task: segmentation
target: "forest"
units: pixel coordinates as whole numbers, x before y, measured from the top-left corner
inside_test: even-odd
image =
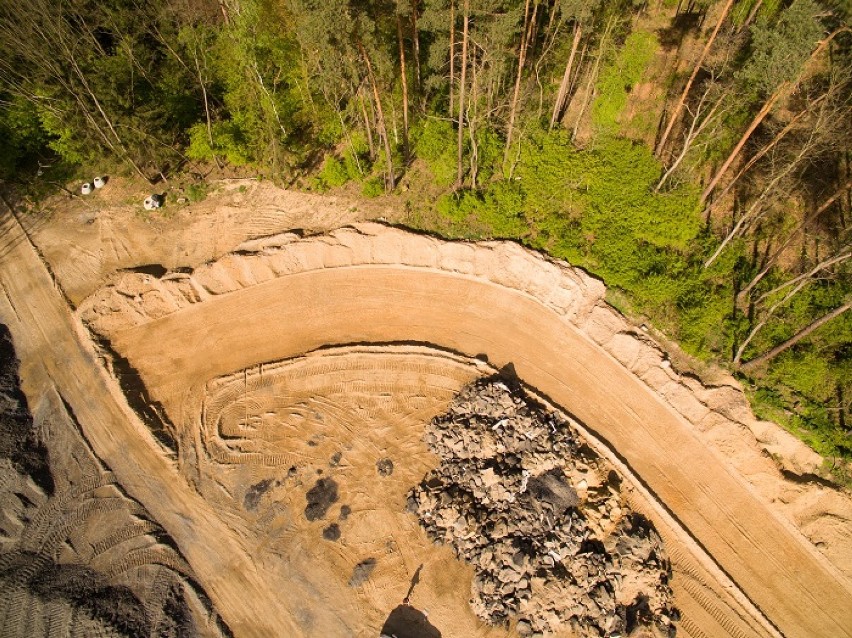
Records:
[[[852,6],[844,0],[123,0],[32,0],[24,5],[0,0],[0,177],[4,191],[21,193],[38,180],[54,184],[94,165],[125,171],[153,183],[183,171],[230,167],[296,188],[353,193],[360,197],[397,197],[409,213],[409,225],[450,237],[511,239],[586,269],[609,286],[609,301],[628,316],[645,320],[697,359],[726,366],[746,385],[758,416],[780,422],[827,458],[826,476],[848,482],[852,447],[852,251],[849,221],[852,210],[852,31],[848,25]]]

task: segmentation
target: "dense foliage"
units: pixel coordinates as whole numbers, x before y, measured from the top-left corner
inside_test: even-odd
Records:
[[[34,0],[24,5],[0,0],[0,176],[10,182],[26,180],[48,164],[83,165],[112,161],[150,179],[196,165],[239,167],[317,190],[356,187],[365,197],[394,193],[411,207],[413,223],[455,236],[512,238],[588,269],[605,280],[622,311],[645,316],[695,356],[727,364],[749,383],[759,414],[782,421],[826,455],[851,458],[852,336],[849,230],[850,194],[850,35],[845,4],[810,0],[752,0],[643,3],[638,0],[318,0]]]

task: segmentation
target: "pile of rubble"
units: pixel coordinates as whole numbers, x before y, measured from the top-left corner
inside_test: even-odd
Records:
[[[479,381],[464,388],[444,415],[435,418],[427,429],[426,442],[442,461],[409,495],[408,506],[434,541],[452,545],[458,557],[473,565],[475,572],[471,604],[479,617],[492,624],[512,623],[521,636],[542,636],[568,626],[579,636],[674,635],[677,612],[672,606],[672,592],[668,585],[670,565],[658,534],[646,518],[629,510],[620,494],[618,475],[584,443],[565,418],[533,400],[517,385],[496,377]]]

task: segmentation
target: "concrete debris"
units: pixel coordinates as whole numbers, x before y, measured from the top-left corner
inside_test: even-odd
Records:
[[[479,617],[490,624],[514,624],[520,636],[544,636],[569,626],[580,638],[627,635],[639,629],[656,636],[674,636],[678,611],[672,607],[671,567],[659,536],[647,518],[630,510],[620,493],[621,477],[579,437],[566,419],[530,398],[521,388],[499,378],[484,379],[465,387],[445,414],[433,419],[424,437],[428,445],[443,460],[408,496],[408,510],[417,515],[432,541],[451,545],[458,557],[475,567],[471,605]]]

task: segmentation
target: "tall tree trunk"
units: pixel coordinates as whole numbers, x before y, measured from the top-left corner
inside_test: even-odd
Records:
[[[744,371],[748,371],[768,361],[787,350],[819,328],[826,323],[848,311],[852,306],[852,301],[848,301],[843,305],[835,309],[816,320],[787,340],[760,356],[747,362],[740,367]]]
[[[366,68],[369,81],[371,85],[375,102],[378,123],[380,136],[383,140],[387,166],[387,171],[386,186],[389,191],[395,189],[395,179],[391,148],[382,107],[382,105],[370,58],[360,40],[357,45],[361,53]]]
[[[534,55],[539,35],[539,19],[538,10],[542,3],[540,2],[534,2],[532,15],[530,21],[530,25],[527,38],[527,55],[529,56]]]
[[[471,66],[472,79],[471,80],[471,96],[469,108],[470,112],[470,116],[468,119],[468,134],[470,142],[470,176],[471,188],[476,189],[477,183],[479,164],[478,146],[476,138],[477,114],[478,90],[478,76],[477,69],[478,65],[474,63]]]
[[[193,46],[193,54],[197,75],[202,92],[205,111],[208,140],[215,164],[220,170],[222,167],[215,150],[215,146],[212,133],[212,124],[207,91],[201,70],[199,61],[197,48]]]
[[[409,149],[408,140],[409,118],[409,109],[408,88],[403,33],[400,14],[397,14],[396,18],[400,60],[400,72],[402,89],[403,107],[403,142],[404,152],[407,160]]]
[[[220,10],[222,14],[225,25],[230,24],[230,20],[228,8],[225,0],[219,0],[218,5],[219,3]]]
[[[735,0],[727,0],[725,5],[713,31],[706,43],[680,96],[670,116],[667,124],[656,148],[656,156],[660,157],[667,140],[682,110],[694,81],[719,31],[721,26]]]
[[[579,129],[581,125],[583,116],[588,105],[592,98],[593,89],[605,51],[606,47],[609,43],[609,38],[616,21],[616,16],[611,16],[599,41],[597,55],[589,75],[589,77],[580,110],[573,128],[571,137],[572,141],[576,138]]]
[[[744,146],[754,131],[768,114],[781,95],[788,89],[794,88],[797,84],[805,67],[825,49],[838,34],[852,30],[845,26],[837,29],[819,43],[807,60],[803,63],[798,76],[792,81],[782,83],[766,101],[730,154],[701,195],[701,204],[705,203],[710,194],[738,156]]]
[[[700,203],[704,204],[711,193],[732,164],[736,159],[756,128],[761,124],[783,92],[787,87],[787,83],[783,83],[765,102],[729,155],[723,163],[701,195]]]
[[[819,206],[812,214],[808,216],[792,231],[788,237],[775,251],[767,260],[762,269],[749,283],[749,284],[738,293],[738,300],[741,301],[754,289],[772,268],[777,260],[792,243],[801,231],[807,228],[808,225],[814,221],[846,192],[852,187],[852,180],[849,180],[830,197]]]
[[[419,33],[417,25],[418,12],[418,0],[412,0],[411,5],[412,12],[411,17],[413,53],[415,72],[415,93],[421,96],[423,92],[422,85],[422,80],[420,58],[420,54]]]
[[[359,100],[365,125],[365,130],[367,137],[368,147],[371,161],[375,158],[376,154],[371,122],[369,115],[367,111],[363,95],[359,88]]]
[[[449,72],[450,76],[449,85],[449,116],[452,120],[455,115],[454,104],[455,76],[455,0],[450,0],[450,20],[449,43]]]
[[[514,125],[516,116],[526,52],[527,42],[530,30],[530,16],[529,12],[530,0],[525,0],[524,16],[524,20],[521,39],[519,47],[517,69],[507,128],[505,149],[503,162],[505,171],[505,166],[508,160],[511,148]]]
[[[550,122],[549,129],[552,130],[556,123],[561,120],[562,111],[568,94],[575,55],[582,35],[582,28],[579,22],[575,22],[572,47],[560,85]]]
[[[469,17],[469,6],[470,0],[464,0],[463,29],[462,52],[460,78],[458,114],[457,149],[457,175],[455,188],[460,188],[463,184],[464,171],[463,158],[464,126],[464,107],[466,83]]]

